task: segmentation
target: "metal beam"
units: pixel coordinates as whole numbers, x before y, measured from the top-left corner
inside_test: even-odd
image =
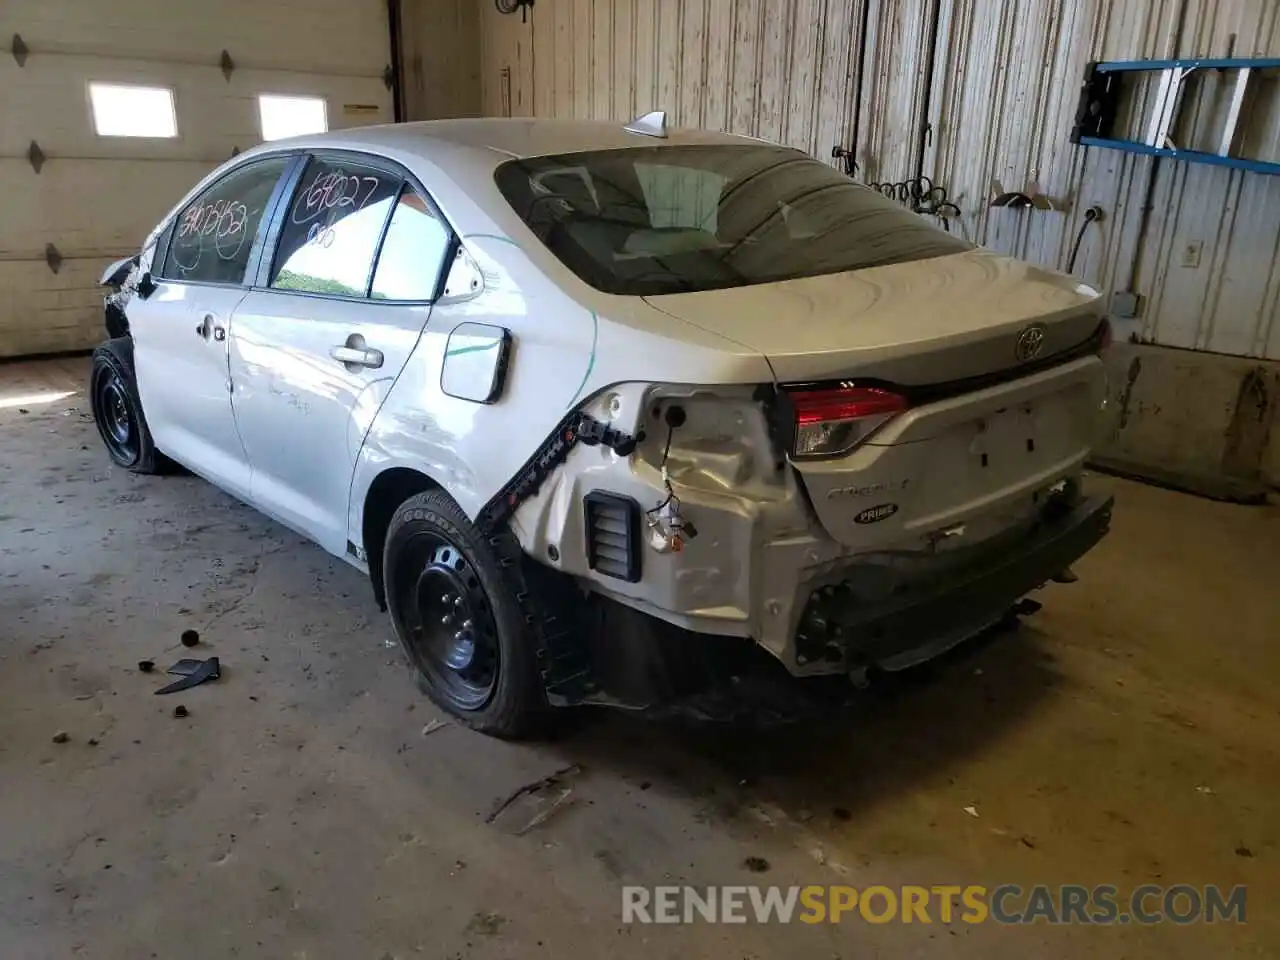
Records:
[[[1280,162],[1271,162],[1198,151],[1155,147],[1135,141],[1113,140],[1086,136],[1082,136],[1078,141],[1080,145],[1114,149],[1132,153],[1163,157],[1172,159],[1274,175],[1280,175]]]
[[[1280,58],[1192,58],[1188,59],[1115,61],[1095,63],[1094,68],[1097,72],[1152,72],[1171,69],[1265,69],[1280,68]]]

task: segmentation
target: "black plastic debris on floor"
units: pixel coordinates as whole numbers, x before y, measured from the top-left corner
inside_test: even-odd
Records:
[[[156,696],[188,689],[210,680],[217,680],[220,676],[220,665],[219,658],[215,656],[204,660],[185,658],[179,660],[165,672],[182,678],[155,691]]]

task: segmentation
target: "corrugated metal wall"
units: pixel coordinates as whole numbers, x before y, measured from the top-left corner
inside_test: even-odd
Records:
[[[1135,290],[1146,297],[1141,318],[1125,329],[1147,342],[1247,356],[1280,358],[1280,267],[1280,178],[1160,160],[1151,192],[1152,212],[1141,239],[1141,212],[1153,163],[1152,158],[1074,147],[1067,138],[1077,103],[1079,77],[1087,60],[1205,55],[1280,55],[1280,5],[1273,0],[1192,0],[1184,6],[1177,0],[1098,0],[1076,4],[1060,0],[957,0],[945,21],[939,74],[947,79],[935,104],[937,147],[925,169],[937,170],[965,213],[966,228],[985,246],[1062,268],[1087,207],[1098,204],[1106,218],[1086,232],[1076,272],[1104,290]],[[981,202],[993,178],[1012,190],[1037,182],[1044,194],[1070,203],[1067,213],[989,209]],[[1280,160],[1280,97],[1272,85],[1269,114],[1254,117],[1254,148]]]
[[[857,24],[850,0],[539,0],[523,24],[519,14],[503,16],[482,0],[483,105],[485,114],[626,119],[652,109],[665,108],[676,124],[732,130],[793,144],[824,154],[844,134],[849,114],[850,60]],[[504,70],[510,70],[511,97],[506,99]]]
[[[833,144],[847,145],[853,126],[862,2],[870,2],[866,67],[857,150],[862,177],[895,182],[914,176],[923,111],[931,118],[923,168],[962,209],[954,228],[987,247],[1063,268],[1086,208],[1099,204],[1105,217],[1086,231],[1074,272],[1105,291],[1134,290],[1144,295],[1142,316],[1120,330],[1151,343],[1280,360],[1280,178],[1161,160],[1151,190],[1152,212],[1144,227],[1141,213],[1153,160],[1110,151],[1081,149],[1067,141],[1084,66],[1090,59],[1127,59],[1175,55],[1280,55],[1280,2],[1269,0],[946,0],[937,5],[941,36],[930,104],[923,102],[935,0],[539,0],[527,17],[499,15],[489,0],[480,2],[481,104],[484,114],[626,119],[650,109],[665,108],[676,123],[764,136],[829,158]],[[987,207],[994,179],[1009,191],[1033,185],[1068,208],[1061,212]],[[1261,153],[1280,159],[1280,105],[1256,120],[1252,137]],[[1280,92],[1273,83],[1269,102],[1280,104]]]

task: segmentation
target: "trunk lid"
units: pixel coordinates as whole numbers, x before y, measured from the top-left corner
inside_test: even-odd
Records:
[[[1051,485],[1080,471],[1097,436],[1105,382],[1101,359],[1091,355],[985,388],[953,395],[905,411],[848,454],[827,459],[793,461],[824,529],[834,540],[860,548],[929,546],[940,551],[983,541],[1034,516]]]
[[[987,539],[1034,516],[1051,485],[1079,471],[1096,437],[1105,383],[1101,361],[1094,355],[1071,352],[1089,341],[1100,320],[1097,293],[1072,278],[985,251],[971,251],[935,259],[765,285],[648,298],[654,307],[764,353],[780,385],[871,379],[904,388],[912,404],[849,453],[824,459],[793,460],[823,528],[834,540],[861,549],[928,547],[944,551]],[[1035,323],[1040,342],[1032,357],[1019,350],[1020,336]],[[1062,363],[1044,363],[1061,352]]]
[[[914,386],[961,380],[1019,366],[1017,344],[1020,333],[1033,322],[1045,326],[1037,359],[1077,346],[1088,338],[1099,322],[1098,293],[1076,279],[981,249],[936,258],[767,284],[648,297],[646,302],[663,312],[760,352],[767,358],[779,383],[805,382],[858,376]]]

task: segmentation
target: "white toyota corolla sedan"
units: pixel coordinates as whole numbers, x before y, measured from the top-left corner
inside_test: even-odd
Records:
[[[1096,293],[1070,277],[975,248],[797,150],[742,137],[667,128],[661,113],[627,125],[565,120],[460,120],[373,127],[267,144],[230,159],[180,200],[133,257],[106,272],[109,339],[94,354],[91,392],[97,424],[114,462],[143,473],[175,461],[367,572],[423,687],[440,705],[477,729],[509,737],[533,730],[549,705],[661,703],[703,682],[709,649],[761,647],[797,677],[903,669],[985,630],[1047,581],[1074,579],[1068,567],[1107,533],[1112,502],[1084,494],[1080,478],[1105,397],[1101,352],[1109,338]]]

